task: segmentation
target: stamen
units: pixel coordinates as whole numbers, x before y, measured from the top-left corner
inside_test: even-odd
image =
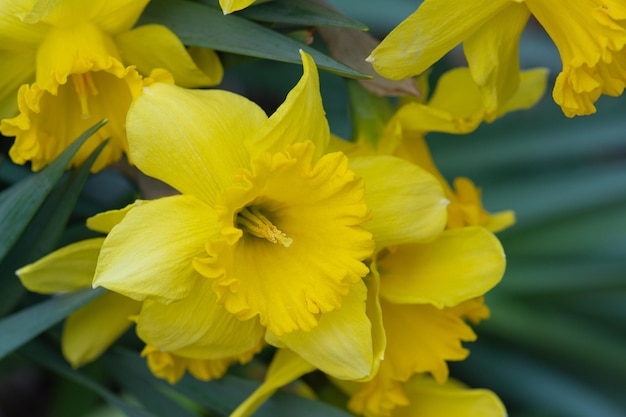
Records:
[[[271,223],[271,221],[264,216],[257,207],[246,207],[237,214],[237,226],[249,233],[257,237],[263,238],[273,243],[279,243],[288,248],[293,242],[293,240]]]
[[[96,87],[90,72],[82,74],[72,74],[71,76],[78,99],[80,103],[82,119],[86,119],[90,117],[88,105],[88,93],[94,96],[99,93]]]

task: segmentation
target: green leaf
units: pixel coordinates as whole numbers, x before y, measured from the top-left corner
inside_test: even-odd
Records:
[[[194,401],[219,415],[227,416],[261,384],[255,382],[227,375],[221,379],[204,382],[187,375],[175,385],[170,385],[164,380],[155,378],[148,369],[144,359],[135,353],[118,349],[105,355],[105,359],[110,361],[109,369],[121,379],[131,373],[138,377],[151,381],[164,389],[172,390]],[[350,414],[321,402],[312,400],[288,393],[279,391],[254,413],[254,417],[292,417],[296,409],[298,417],[354,417]]]
[[[324,26],[350,28],[358,30],[367,30],[367,26],[342,14],[342,13],[307,0],[274,0],[274,1],[245,9],[238,12],[237,15],[253,20],[272,23],[276,22],[308,26]]]
[[[125,401],[114,394],[97,382],[90,378],[80,371],[72,369],[67,363],[56,351],[42,343],[30,343],[20,349],[19,353],[31,360],[89,389],[90,389],[98,394],[111,405],[121,410],[129,417],[158,417],[147,411],[141,409]]]
[[[76,310],[104,293],[104,289],[86,289],[76,292],[55,296],[45,301],[15,313],[0,320],[0,334],[3,336],[0,339],[0,359],[54,325]]]
[[[353,78],[372,78],[343,64],[342,64],[322,53],[277,32],[256,23],[232,14],[224,15],[220,10],[204,5],[184,0],[156,0],[150,2],[142,15],[139,24],[160,24],[164,25],[174,32],[186,45],[196,46],[253,57],[293,63],[300,65],[301,59],[298,50],[302,49],[313,57],[318,67],[342,76]]]
[[[516,295],[533,296],[542,295],[577,294],[583,294],[595,291],[626,290],[626,281],[623,274],[626,269],[626,260],[615,257],[595,257],[590,255],[577,257],[568,256],[530,257],[516,255],[507,257],[507,269],[505,279],[497,286],[497,291],[506,291]]]
[[[26,291],[13,272],[21,267],[38,259],[55,249],[64,231],[79,195],[86,180],[89,175],[91,167],[106,144],[104,141],[90,156],[80,169],[66,173],[46,199],[11,250],[4,261],[0,263],[0,316],[4,315],[16,305],[20,298]]]
[[[71,160],[82,144],[107,121],[102,121],[84,133],[75,141],[53,162],[46,168],[0,193],[0,229],[2,236],[0,243],[0,260],[2,260],[17,240],[63,173]]]
[[[626,339],[623,335],[609,332],[590,320],[585,320],[562,309],[557,308],[551,303],[543,306],[539,303],[523,303],[501,294],[489,293],[486,300],[492,312],[490,319],[480,323],[479,332],[499,337],[516,344],[516,348],[529,348],[558,359],[595,369],[607,375],[612,375],[626,379],[626,362],[624,358]]]
[[[347,80],[347,86],[350,102],[350,112],[353,128],[351,141],[355,142],[359,140],[369,145],[374,149],[378,149],[378,143],[382,137],[385,127],[395,112],[394,108],[386,97],[378,96],[368,91],[357,82],[352,80]]]
[[[525,409],[543,412],[547,416],[587,417],[591,416],[614,417],[623,416],[625,410],[615,403],[600,390],[573,375],[558,369],[552,365],[506,348],[500,349],[483,342],[473,347],[470,358],[455,367],[474,381],[474,385],[490,387],[510,406],[520,405]]]

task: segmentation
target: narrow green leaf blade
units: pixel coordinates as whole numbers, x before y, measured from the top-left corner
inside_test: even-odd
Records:
[[[455,366],[480,386],[486,386],[493,389],[503,400],[527,409],[553,416],[584,417],[594,416],[611,417],[619,417],[624,415],[624,410],[610,398],[586,381],[578,378],[543,361],[533,359],[527,355],[517,352],[512,349],[501,349],[488,345],[485,339],[472,348],[472,352],[469,359]]]
[[[371,78],[371,77],[340,63],[324,54],[297,41],[249,20],[233,15],[224,15],[220,10],[204,5],[184,0],[156,0],[149,3],[140,20],[139,24],[160,24],[164,25],[174,32],[185,44],[243,55],[298,64],[302,64],[298,50],[302,49],[313,57],[318,67],[339,75],[352,78]]]
[[[93,152],[80,169],[67,173],[52,190],[28,225],[3,262],[0,263],[0,317],[12,309],[26,291],[22,286],[14,272],[21,267],[38,259],[55,249],[65,229],[67,223],[72,213],[76,202],[85,182],[90,173],[90,169],[106,143],[105,141]]]
[[[346,16],[339,12],[307,0],[274,0],[274,1],[248,8],[238,12],[238,15],[253,20],[272,23],[277,22],[308,26],[324,26],[348,28],[359,30],[367,30],[367,26],[357,21]]]
[[[100,384],[79,371],[72,369],[58,353],[50,348],[40,343],[30,343],[20,349],[19,353],[31,360],[71,380],[76,382],[98,394],[111,405],[122,411],[129,417],[158,417],[149,412],[136,407],[118,397]]]
[[[152,381],[159,386],[172,390],[194,401],[219,415],[228,415],[258,387],[259,383],[227,375],[220,379],[206,382],[195,379],[188,375],[174,385],[170,385],[165,381],[154,377],[148,369],[144,359],[137,354],[119,349],[113,352],[109,352],[104,358],[110,362],[109,370],[118,374],[118,378],[126,378],[127,374],[132,373],[138,377]],[[296,409],[299,417],[352,417],[351,414],[321,402],[315,401],[292,394],[279,391],[254,413],[254,417],[292,417]]]
[[[77,292],[65,294],[53,297],[46,301],[20,311],[12,315],[0,320],[0,354],[0,359],[54,325],[70,314],[74,311],[106,292],[102,289],[86,289]]]
[[[2,234],[0,241],[0,261],[4,258],[24,230],[56,183],[62,175],[66,167],[82,144],[107,121],[102,121],[85,132],[76,140],[52,163],[40,172],[33,175],[0,193],[0,230]]]

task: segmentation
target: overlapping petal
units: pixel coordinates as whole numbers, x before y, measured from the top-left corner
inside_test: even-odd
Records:
[[[16,273],[25,287],[30,291],[46,294],[50,294],[58,292],[69,292],[90,287],[96,266],[97,260],[104,238],[94,238],[68,245],[20,269]]]
[[[381,296],[392,303],[428,303],[439,308],[453,306],[463,301],[482,295],[500,281],[505,269],[505,257],[500,243],[494,235],[481,227],[463,227],[465,228],[445,230],[435,241],[422,244],[401,245],[379,260],[379,271],[381,275]]]
[[[270,332],[266,336],[267,343],[282,347],[286,347],[295,352],[316,368],[339,379],[356,380],[366,378],[371,375],[374,364],[374,360],[378,361],[379,357],[374,358],[374,351],[371,324],[366,314],[366,301],[367,289],[363,283],[359,283],[352,286],[349,293],[343,298],[341,309],[323,314],[319,321],[319,325],[310,331],[295,331],[278,337]]]
[[[186,194],[192,194],[212,205],[220,190],[230,186],[237,170],[250,166],[249,156],[242,144],[247,136],[258,129],[268,117],[257,105],[241,96],[224,91],[189,90],[163,83],[156,83],[144,89],[144,93],[135,100],[128,113],[127,124],[131,160],[145,173],[165,182]]]
[[[397,304],[386,301],[383,297],[381,303],[387,338],[387,348],[385,352],[385,360],[381,363],[381,367],[390,367],[389,376],[398,381],[407,381],[413,374],[421,372],[431,372],[438,382],[443,383],[448,378],[448,369],[446,361],[465,359],[469,353],[461,344],[461,341],[474,341],[477,337],[472,330],[454,310],[448,309],[439,309],[429,304]]]
[[[458,0],[425,0],[416,11],[393,30],[372,53],[368,59],[373,65],[376,71],[387,78],[400,79],[419,74],[428,68],[454,47],[473,34],[483,25],[511,4],[510,0],[478,0],[474,1]]]
[[[329,140],[329,129],[322,103],[320,93],[319,78],[315,64],[311,56],[300,50],[303,66],[303,74],[297,85],[291,90],[283,103],[258,131],[254,133],[246,144],[253,158],[265,152],[278,152],[284,150],[287,146],[297,142],[310,141],[315,144],[315,159],[319,158],[327,147]]]
[[[192,265],[192,259],[203,253],[206,241],[217,234],[215,214],[212,209],[192,195],[166,197],[131,209],[126,215],[121,223],[115,226],[104,242],[100,255],[94,279],[94,286],[101,286],[138,300],[155,299],[164,302],[172,302],[188,296],[197,278],[197,274]]]
[[[32,7],[23,18],[28,23],[44,22],[52,25],[67,26],[75,25],[88,20],[95,22],[103,29],[112,34],[130,29],[138,19],[149,0],[95,0],[91,1],[71,0],[37,0],[31,1]]]
[[[132,62],[140,73],[145,76],[149,75],[154,68],[163,68],[172,73],[177,85],[187,88],[192,88],[212,86],[220,83],[223,75],[223,68],[220,61],[215,52],[207,49],[196,48],[195,52],[199,58],[196,62],[177,36],[165,26],[153,24],[141,26],[129,31],[124,32],[115,37],[115,42],[125,62]]]
[[[487,121],[494,121],[499,110],[513,95],[518,89],[520,82],[519,59],[519,40],[528,20],[530,13],[524,3],[513,3],[488,24],[483,26],[463,43],[464,51],[473,79],[481,90],[482,101],[485,108]]]
[[[6,49],[17,51],[27,48],[33,48],[45,35],[49,28],[48,25],[42,22],[34,24],[25,24],[23,19],[29,13],[36,1],[37,0],[0,0],[0,44]]]
[[[35,61],[35,51],[30,49],[23,49],[21,50],[0,50],[0,73],[2,76],[0,79],[0,119],[10,117],[14,117],[18,111],[16,97],[20,86],[33,80],[35,73],[34,69]]]
[[[121,209],[111,210],[99,213],[87,219],[86,223],[88,228],[92,230],[107,234],[112,230],[114,226],[121,222],[122,220],[130,210],[143,204],[149,203],[149,201],[138,200],[128,205]]]
[[[220,0],[220,5],[224,13],[225,14],[229,14],[236,11],[242,10],[250,5],[256,1],[254,0]]]
[[[256,318],[245,321],[239,320],[217,303],[217,297],[211,289],[211,281],[195,273],[192,289],[184,299],[167,305],[154,301],[145,301],[137,321],[137,333],[143,341],[162,350],[190,358],[216,360],[247,354],[260,348],[265,331]]]
[[[506,417],[507,413],[500,399],[492,391],[481,389],[469,389],[453,381],[442,385],[428,378],[418,376],[403,386],[409,396],[413,399],[407,407],[400,407],[392,416],[397,417],[448,417],[452,416],[463,417]]]
[[[366,188],[365,199],[374,216],[364,226],[373,236],[378,248],[410,242],[419,242],[434,239],[444,228],[446,221],[446,209],[447,201],[437,180],[421,168],[405,160],[389,156],[351,157],[350,167],[365,180]]]
[[[108,292],[71,314],[67,319],[64,326],[61,343],[63,354],[73,367],[78,367],[97,358],[109,347],[132,325],[131,317],[139,312],[142,303],[112,292]]]
[[[232,358],[209,360],[188,358],[180,356],[164,351],[153,346],[147,345],[143,350],[141,355],[147,358],[147,364],[153,374],[158,377],[168,380],[169,383],[173,384],[179,381],[184,375],[186,371],[193,375],[196,378],[204,381],[208,381],[223,376],[232,362]]]

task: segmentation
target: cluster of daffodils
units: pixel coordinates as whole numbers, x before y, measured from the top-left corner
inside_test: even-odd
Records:
[[[100,214],[88,220],[88,227],[108,235],[72,244],[17,272],[25,286],[37,292],[67,291],[92,285],[106,287],[110,292],[68,317],[63,334],[63,352],[75,367],[96,358],[134,323],[152,372],[175,383],[187,371],[201,379],[220,378],[232,363],[245,363],[267,345],[277,348],[274,368],[265,385],[236,412],[240,415],[250,414],[275,388],[318,368],[352,394],[351,407],[359,414],[387,416],[397,405],[408,406],[411,390],[445,390],[464,407],[468,397],[489,403],[501,414],[502,407],[492,393],[448,387],[446,361],[464,359],[468,353],[460,343],[476,339],[465,319],[477,322],[489,314],[480,297],[500,280],[504,271],[504,255],[498,240],[485,226],[491,217],[483,210],[471,184],[455,193],[420,160],[429,158],[426,148],[411,158],[402,154],[406,146],[424,146],[401,121],[401,114],[393,118],[380,144],[388,153],[331,138],[321,101],[317,71],[311,56],[302,53],[304,75],[275,113],[269,118],[256,104],[234,93],[216,90],[189,90],[164,82],[152,82],[131,105],[126,122],[130,159],[145,173],[174,187],[181,194],[136,203],[123,209]]]
[[[141,354],[154,374],[175,384],[186,372],[205,381],[223,376],[232,364],[249,362],[264,348],[275,352],[264,382],[232,415],[248,416],[277,389],[310,372],[322,372],[349,397],[348,408],[356,414],[368,416],[505,416],[504,408],[493,392],[470,389],[449,378],[448,362],[466,359],[468,352],[461,343],[477,339],[470,325],[490,316],[482,296],[499,282],[505,270],[505,255],[495,233],[515,223],[512,212],[490,214],[482,208],[479,189],[466,177],[449,184],[436,168],[423,137],[430,131],[464,134],[510,111],[528,108],[537,102],[547,85],[545,70],[519,71],[517,41],[531,13],[543,25],[560,49],[564,67],[554,87],[554,98],[568,116],[591,113],[600,94],[620,95],[626,81],[626,6],[616,0],[585,0],[576,5],[559,0],[548,7],[538,0],[485,2],[428,0],[373,51],[369,59],[381,75],[396,79],[420,74],[458,43],[463,42],[469,66],[444,73],[430,99],[406,99],[375,138],[348,142],[331,135],[322,104],[317,68],[312,58],[302,51],[303,75],[271,117],[245,97],[227,91],[191,89],[219,84],[223,70],[214,51],[186,47],[163,25],[134,26],[148,1],[58,1],[6,1],[0,12],[1,52],[6,75],[0,86],[1,134],[16,137],[9,156],[17,163],[31,162],[33,171],[48,165],[80,133],[105,117],[110,121],[78,152],[70,165],[79,166],[106,139],[111,138],[91,169],[95,172],[124,156],[142,172],[171,186],[178,194],[151,200],[139,200],[127,207],[93,216],[86,225],[104,236],[71,244],[17,271],[22,283],[33,292],[56,293],[104,286],[109,292],[67,317],[62,338],[63,354],[75,368],[95,360],[132,326],[145,346]],[[255,1],[221,1],[225,13],[243,9]]]

